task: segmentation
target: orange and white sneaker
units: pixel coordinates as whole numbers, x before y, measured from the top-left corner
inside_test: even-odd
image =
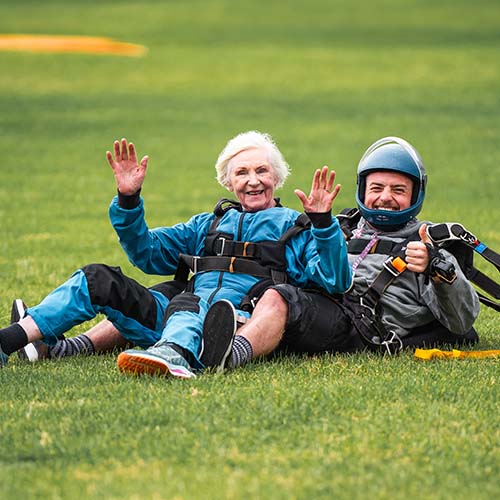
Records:
[[[134,375],[143,374],[163,376],[170,375],[181,378],[195,378],[196,376],[192,368],[186,360],[175,350],[167,344],[163,344],[150,347],[146,350],[129,349],[123,352],[118,356],[117,363],[118,367],[121,372]]]

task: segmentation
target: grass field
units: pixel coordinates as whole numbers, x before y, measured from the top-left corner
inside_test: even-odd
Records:
[[[343,189],[335,208],[354,205],[355,167],[366,146],[384,135],[400,135],[416,146],[425,161],[430,181],[422,219],[462,222],[494,249],[500,250],[499,202],[500,126],[500,4],[493,0],[396,0],[349,2],[341,0],[275,1],[50,1],[3,0],[0,9],[0,33],[61,34],[104,36],[149,47],[145,58],[94,55],[0,52],[0,326],[8,324],[12,299],[19,296],[33,305],[80,266],[93,261],[121,266],[125,273],[149,285],[160,278],[144,275],[129,264],[108,221],[107,208],[116,186],[104,155],[114,140],[124,136],[135,142],[140,154],[151,156],[144,192],[149,226],[172,224],[211,207],[225,192],[214,182],[214,161],[227,140],[238,132],[252,128],[272,133],[292,167],[293,175],[280,194],[285,204],[300,208],[292,188],[308,189],[312,170],[326,163],[337,170]],[[370,355],[283,359],[257,363],[222,376],[206,375],[192,381],[124,377],[117,372],[114,355],[26,365],[15,359],[0,373],[0,494],[1,498],[287,498],[381,498],[491,499],[500,497],[500,449],[499,360],[419,363],[408,353],[392,360]],[[500,348],[498,314],[483,309],[477,324],[482,340],[479,348]],[[481,269],[496,278],[491,269],[479,262]]]

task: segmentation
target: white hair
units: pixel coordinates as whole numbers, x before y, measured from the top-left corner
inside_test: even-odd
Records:
[[[269,162],[274,171],[276,182],[275,188],[279,188],[283,186],[286,178],[290,173],[290,168],[277,146],[270,135],[256,131],[248,131],[239,134],[230,140],[228,142],[220,154],[215,165],[218,182],[224,187],[229,189],[229,179],[231,167],[230,162],[232,158],[241,152],[252,148],[263,149],[267,152]]]

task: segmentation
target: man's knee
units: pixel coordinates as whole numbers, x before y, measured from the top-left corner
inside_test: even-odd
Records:
[[[280,293],[274,289],[267,289],[264,293],[258,302],[255,309],[257,310],[266,308],[265,309],[273,312],[275,315],[286,318],[288,311],[288,304]]]

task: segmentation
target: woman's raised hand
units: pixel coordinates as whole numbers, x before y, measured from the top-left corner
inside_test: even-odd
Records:
[[[124,138],[120,141],[114,141],[114,155],[109,151],[106,152],[107,160],[113,171],[117,186],[119,192],[125,195],[131,195],[137,193],[141,188],[145,178],[148,160],[148,156],[144,156],[139,164],[137,160],[136,152],[133,143],[127,144],[127,140]]]
[[[323,165],[322,169],[317,169],[314,174],[311,189],[309,196],[306,196],[304,192],[298,189],[294,191],[295,193],[302,203],[305,212],[318,213],[331,212],[333,202],[337,196],[341,188],[341,184],[338,184],[333,187],[336,174],[333,170],[329,172],[329,168]]]

